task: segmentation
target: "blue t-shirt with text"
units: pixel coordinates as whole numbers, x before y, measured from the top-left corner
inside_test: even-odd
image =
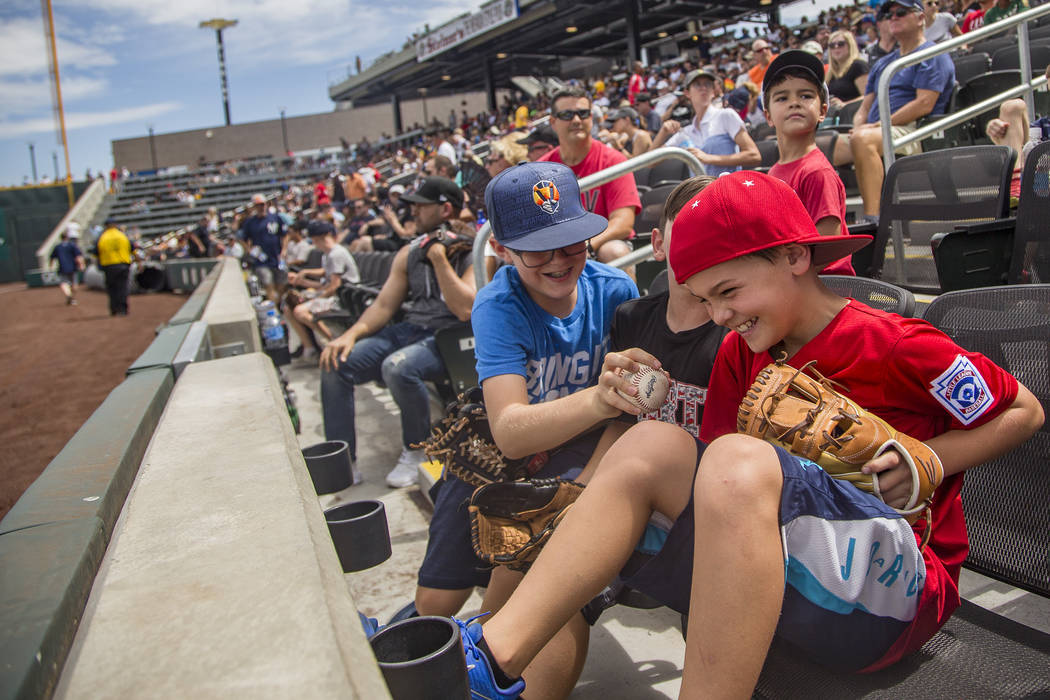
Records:
[[[539,307],[529,296],[514,266],[505,266],[499,269],[491,282],[477,293],[471,318],[476,344],[475,350],[479,383],[492,376],[517,374],[525,378],[530,403],[537,403],[563,397],[596,383],[608,345],[611,323],[616,307],[624,301],[638,296],[637,287],[623,271],[588,260],[577,284],[577,303],[568,317],[558,319]]]
[[[890,110],[892,114],[909,102],[915,99],[917,89],[931,90],[940,93],[930,115],[939,115],[944,113],[951,96],[951,89],[955,81],[955,66],[948,54],[941,54],[904,69],[892,77],[889,90]],[[879,113],[877,95],[877,87],[881,74],[888,65],[901,57],[898,48],[876,62],[869,73],[865,94],[874,93],[876,97],[869,112],[867,123],[879,122]],[[933,42],[927,41],[915,49],[916,51],[933,46]]]

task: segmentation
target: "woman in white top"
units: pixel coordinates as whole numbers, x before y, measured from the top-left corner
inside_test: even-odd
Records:
[[[924,0],[925,9],[924,13],[925,21],[924,35],[927,40],[937,43],[952,37],[961,35],[955,16],[947,12],[939,12],[940,6],[940,0]]]

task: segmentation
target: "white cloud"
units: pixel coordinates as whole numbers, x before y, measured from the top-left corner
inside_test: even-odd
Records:
[[[0,75],[19,76],[46,74],[48,66],[47,50],[41,18],[11,18],[0,24]],[[101,46],[94,46],[65,38],[59,34],[57,51],[61,68],[67,66],[75,66],[78,70],[110,66],[116,63],[114,57]]]
[[[51,108],[51,95],[49,81],[44,77],[26,80],[6,79],[0,78],[0,95],[4,96],[5,106],[1,112],[9,116],[30,114],[46,107]],[[108,88],[108,83],[105,79],[80,76],[63,78],[61,84],[63,103],[67,104],[82,97],[91,97],[102,93]]]
[[[79,129],[139,121],[145,121],[181,108],[183,104],[176,102],[165,102],[146,105],[105,112],[66,112],[65,119],[67,132]],[[55,126],[51,117],[37,117],[19,121],[0,122],[0,139],[14,138],[36,133],[54,132]]]

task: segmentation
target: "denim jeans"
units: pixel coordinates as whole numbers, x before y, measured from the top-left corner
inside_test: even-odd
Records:
[[[437,351],[433,331],[414,324],[403,322],[387,326],[375,334],[357,342],[345,361],[341,362],[336,370],[321,372],[321,398],[326,440],[344,440],[348,443],[351,458],[356,459],[354,390],[356,385],[382,378],[401,412],[402,442],[405,448],[428,437],[430,429],[429,391],[423,382],[446,377],[447,371]]]

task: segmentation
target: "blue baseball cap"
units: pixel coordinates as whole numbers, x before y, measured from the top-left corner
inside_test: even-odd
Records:
[[[578,183],[572,170],[563,164],[543,161],[516,165],[503,171],[490,181],[485,191],[485,205],[496,241],[511,249],[525,251],[542,251],[553,250],[578,243],[598,235],[608,227],[607,218],[589,212],[583,207]]]
[[[915,12],[923,12],[924,8],[923,0],[886,0],[879,8],[879,14],[884,16],[888,14],[889,10],[892,5],[897,5]]]

